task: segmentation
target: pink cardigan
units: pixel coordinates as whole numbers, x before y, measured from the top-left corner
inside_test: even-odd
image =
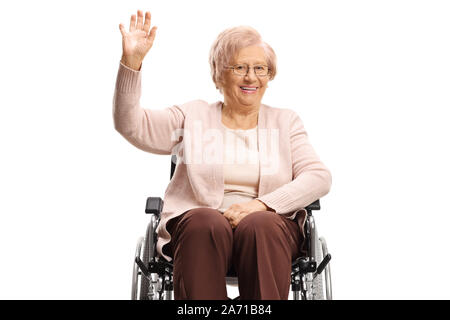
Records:
[[[141,71],[135,71],[120,63],[115,88],[113,103],[113,115],[115,128],[125,139],[138,148],[151,153],[168,155],[177,153],[179,160],[175,172],[164,194],[164,204],[158,229],[157,253],[171,262],[171,258],[163,254],[162,247],[170,241],[170,235],[166,229],[166,225],[169,220],[191,209],[201,207],[220,208],[224,194],[223,165],[221,156],[224,132],[221,122],[222,101],[218,101],[210,104],[201,100],[197,100],[157,110],[140,108],[141,86]],[[309,142],[307,133],[299,116],[292,109],[276,108],[261,104],[258,117],[258,148],[260,155],[260,177],[258,199],[279,214],[290,216],[295,212],[299,227],[303,230],[306,212],[304,207],[327,194],[331,186],[331,174],[327,167],[322,163]]]

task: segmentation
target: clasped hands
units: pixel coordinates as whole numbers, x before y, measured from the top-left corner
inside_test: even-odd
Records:
[[[245,217],[250,214],[254,212],[261,211],[274,211],[268,207],[262,202],[256,199],[250,201],[231,205],[223,214],[223,215],[229,222],[232,228],[236,228],[240,221]]]

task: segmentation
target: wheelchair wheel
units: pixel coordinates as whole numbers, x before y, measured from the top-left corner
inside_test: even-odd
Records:
[[[328,263],[324,270],[325,285],[326,291],[326,299],[328,300],[332,300],[332,293],[331,278],[331,274],[330,263]],[[322,248],[322,252],[325,257],[328,253],[327,245],[324,237],[321,237],[320,240]]]
[[[312,290],[313,300],[325,300],[324,288],[323,283],[323,271],[322,274],[318,275],[313,281],[313,286]],[[321,243],[318,238],[318,233],[316,228],[314,243],[315,245],[315,259],[318,265],[320,264],[323,259],[324,254],[322,250],[322,246]]]
[[[152,218],[147,228],[147,229],[143,246],[143,250],[142,259],[143,263],[147,266],[150,260],[153,257],[154,245],[153,241],[154,237],[154,228],[155,224],[152,216]],[[139,300],[148,300],[148,293],[150,284],[148,278],[142,276],[140,284],[140,291]],[[152,257],[150,255],[150,251],[152,251]]]
[[[139,291],[142,279],[142,275],[139,271],[139,269],[137,264],[134,259],[133,262],[133,266],[132,287],[132,300],[137,300],[139,296],[140,292]],[[142,259],[142,252],[144,240],[143,236],[142,238],[141,236],[138,240],[136,248],[135,257],[135,258],[138,257]]]

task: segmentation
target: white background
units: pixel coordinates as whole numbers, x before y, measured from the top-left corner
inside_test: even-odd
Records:
[[[227,27],[249,25],[256,28],[277,53],[279,72],[262,101],[270,106],[295,109],[303,120],[314,148],[333,175],[332,191],[321,200],[322,210],[315,213],[320,234],[326,237],[331,255],[334,297],[338,299],[448,299],[450,282],[448,249],[450,217],[447,203],[450,177],[449,130],[450,86],[450,4],[446,1],[168,1],[12,1],[0,3],[1,63],[0,162],[0,299],[126,299],[130,298],[132,265],[137,237],[144,235],[148,218],[144,213],[146,196],[162,196],[169,180],[170,157],[150,154],[136,149],[114,130],[112,118],[112,98],[122,48],[119,23],[129,26],[129,17],[139,9],[151,12],[158,28],[155,43],[144,62],[142,107],[161,108],[197,99],[213,102],[223,98],[212,84],[208,62],[209,49],[217,35]]]

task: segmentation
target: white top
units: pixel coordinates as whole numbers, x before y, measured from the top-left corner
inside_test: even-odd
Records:
[[[228,209],[232,204],[246,202],[250,201],[258,197],[259,179],[260,173],[258,147],[258,142],[257,127],[248,130],[236,129],[230,129],[222,124],[225,129],[225,137],[223,158],[224,162],[223,168],[224,184],[224,197],[221,205],[218,210],[222,213]],[[292,220],[295,219],[296,211],[292,215],[284,217]]]
[[[224,160],[223,170],[224,182],[224,198],[222,204],[218,210],[222,212],[226,211],[232,204],[246,202],[250,201],[258,197],[259,177],[259,164],[257,127],[248,130],[236,129],[230,129],[222,124],[225,129],[223,161]]]

